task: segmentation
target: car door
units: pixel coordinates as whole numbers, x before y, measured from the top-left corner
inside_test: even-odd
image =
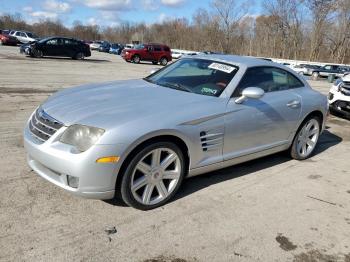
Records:
[[[154,61],[159,61],[162,55],[162,50],[161,46],[157,45],[155,46],[154,47],[154,58],[153,56]]]
[[[16,37],[19,42],[24,43],[25,43],[22,34],[21,36],[21,32],[17,31],[18,32],[15,32],[14,36]]]
[[[154,46],[150,45],[146,45],[148,46],[145,46],[145,51],[142,51],[142,57],[143,55],[142,59],[146,61],[154,61],[153,54],[154,56]]]
[[[227,113],[225,119],[225,140],[223,152],[225,160],[261,151],[286,144],[294,132],[300,116],[302,100],[296,91],[303,86],[302,82],[290,73],[284,70],[273,67],[254,67],[248,69],[234,92],[227,106]],[[239,104],[234,101],[240,96],[242,91],[248,87],[257,87],[262,88],[265,92],[264,96],[259,99],[247,99]]]
[[[65,55],[66,56],[70,57],[74,57],[76,54],[77,52],[76,48],[77,50],[77,45],[76,41],[75,41],[71,39],[63,39],[64,43],[64,47],[63,48]]]
[[[57,45],[58,45],[57,41],[58,39],[56,38],[55,38],[47,40],[45,43],[42,44],[42,51],[44,55],[51,56],[55,56],[57,53]]]

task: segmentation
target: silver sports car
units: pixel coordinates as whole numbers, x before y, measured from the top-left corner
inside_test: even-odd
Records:
[[[94,84],[67,89],[53,95],[33,112],[24,130],[24,140],[30,166],[39,175],[58,186],[74,194],[94,199],[109,199],[120,195],[127,204],[138,209],[146,210],[162,205],[174,196],[185,177],[193,176],[278,152],[288,150],[292,158],[300,160],[306,159],[313,153],[320,134],[324,128],[328,106],[326,97],[313,90],[304,79],[286,67],[269,61],[245,57],[225,55],[205,55],[181,59],[143,79]]]

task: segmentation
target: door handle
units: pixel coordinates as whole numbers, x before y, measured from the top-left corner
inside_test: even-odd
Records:
[[[288,102],[286,105],[291,108],[299,108],[300,106],[300,101],[296,100],[291,100],[293,101]]]

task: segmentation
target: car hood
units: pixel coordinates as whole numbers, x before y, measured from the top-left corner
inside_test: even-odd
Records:
[[[117,125],[121,125],[127,122],[149,119],[151,121],[157,121],[161,117],[170,117],[176,114],[190,115],[188,109],[193,108],[206,102],[210,113],[210,102],[214,103],[218,103],[219,98],[195,94],[164,87],[153,84],[141,79],[142,80],[133,80],[117,81],[100,84],[95,84],[66,89],[53,95],[41,106],[44,111],[52,117],[68,126],[76,123],[104,128],[108,129]],[[203,111],[203,107],[198,107],[200,111]]]

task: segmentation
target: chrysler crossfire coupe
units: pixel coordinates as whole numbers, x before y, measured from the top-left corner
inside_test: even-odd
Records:
[[[291,157],[302,161],[313,154],[319,137],[324,128],[328,107],[327,98],[311,88],[304,79],[285,66],[260,59],[227,55],[201,55],[193,57],[185,57],[142,79],[93,84],[70,88],[55,93],[36,109],[30,117],[24,131],[24,142],[30,167],[39,175],[59,187],[79,196],[97,199],[109,199],[120,196],[127,205],[143,210],[148,210],[164,204],[172,198],[180,188],[184,178],[212,171],[281,151],[288,151]]]

